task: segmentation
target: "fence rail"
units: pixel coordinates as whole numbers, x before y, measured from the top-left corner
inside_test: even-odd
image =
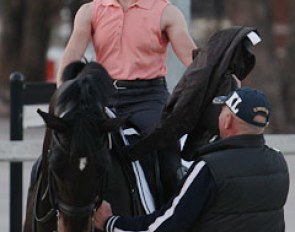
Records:
[[[22,140],[18,141],[0,141],[0,162],[16,162],[33,161],[41,154],[42,150],[42,140],[38,141],[27,140]],[[295,156],[295,134],[278,134],[276,135],[270,134],[265,135],[266,143],[269,146],[279,150],[285,155],[289,155],[294,154]]]
[[[34,160],[41,154],[42,150],[42,141],[1,141],[0,144],[0,162],[19,162],[32,161]]]
[[[269,146],[279,150],[285,155],[295,155],[295,134],[269,134],[265,135],[266,144]]]
[[[36,159],[40,155],[42,151],[42,140],[38,141],[25,140],[17,141],[0,141],[0,162],[17,162],[32,161]],[[284,155],[291,155],[291,154],[295,155],[295,134],[280,134],[276,135],[268,134],[266,136],[265,134],[266,144],[269,146],[282,151]]]

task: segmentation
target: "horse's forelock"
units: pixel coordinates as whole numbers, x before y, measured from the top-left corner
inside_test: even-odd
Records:
[[[79,156],[77,157],[71,157],[75,159],[88,154],[80,154],[85,153],[92,154],[94,149],[98,150],[97,143],[99,140],[99,133],[103,133],[98,124],[99,119],[106,117],[104,111],[104,106],[106,106],[106,100],[108,96],[112,94],[113,89],[112,82],[106,70],[98,63],[93,62],[87,64],[75,79],[69,81],[63,85],[61,87],[57,96],[56,109],[56,114],[72,122],[72,130],[71,139],[73,142],[72,148],[73,148],[72,156]]]
[[[96,115],[86,113],[82,113],[76,116],[74,122],[74,127],[72,131],[71,140],[71,153],[70,155],[72,160],[80,160],[81,157],[85,157],[93,162],[96,157],[99,151],[105,147],[106,147],[106,133],[102,131],[98,122]]]
[[[50,163],[52,168],[53,166],[55,170],[61,170],[65,169],[65,165],[67,166],[69,162],[75,164],[77,170],[82,168],[79,167],[81,158],[86,158],[87,162],[86,163],[91,165],[95,164],[98,159],[102,162],[99,163],[104,163],[104,159],[105,153],[100,151],[107,149],[106,139],[107,135],[101,128],[98,122],[101,117],[106,117],[103,115],[101,115],[95,112],[77,112],[73,111],[68,113],[64,116],[64,120],[68,122],[69,129],[67,133],[56,133],[57,139],[53,140],[53,153],[50,157]],[[101,156],[97,154],[102,154]]]

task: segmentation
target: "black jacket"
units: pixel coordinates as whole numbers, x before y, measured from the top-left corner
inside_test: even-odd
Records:
[[[262,135],[242,135],[223,140],[217,142],[210,146],[204,147],[200,150],[201,154],[208,154],[201,157],[207,164],[214,178],[217,188],[217,192],[213,203],[206,206],[193,231],[204,232],[213,232],[217,231],[222,232],[250,232],[255,231],[264,232],[281,232],[285,231],[284,213],[283,208],[287,198],[289,186],[289,178],[287,165],[281,153],[264,145],[264,139]]]
[[[192,164],[185,178],[181,187],[175,196],[159,210],[149,215],[134,217],[124,217],[113,216],[106,222],[106,231],[113,231],[117,228],[121,231],[144,231],[167,232],[177,232],[181,231],[192,232],[283,232],[285,226],[283,208],[287,198],[289,183],[289,178],[287,166],[283,156],[280,152],[265,146],[263,135],[241,135],[214,142],[199,149],[200,159]]]
[[[184,159],[191,160],[195,158],[192,154],[196,154],[195,149],[201,145],[208,143],[209,138],[214,134],[218,133],[218,116],[220,111],[220,107],[212,107],[212,99],[218,95],[227,95],[231,91],[236,89],[236,82],[232,79],[232,74],[236,75],[238,79],[243,80],[253,68],[255,64],[255,57],[249,50],[249,42],[247,35],[256,29],[247,27],[233,27],[228,29],[219,31],[211,37],[207,45],[204,49],[200,49],[192,63],[188,68],[175,88],[164,112],[161,122],[151,134],[134,146],[131,150],[131,154],[141,154],[146,153],[153,149],[158,149],[169,145],[170,142],[178,139],[185,134],[189,134],[185,144],[182,155]]]

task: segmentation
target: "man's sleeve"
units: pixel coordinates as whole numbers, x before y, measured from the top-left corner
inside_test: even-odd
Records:
[[[204,161],[193,164],[188,173],[178,194],[159,210],[149,215],[133,217],[119,216],[112,216],[107,222],[104,229],[108,232],[140,231],[142,232],[146,231],[153,232],[171,232],[188,231],[189,229],[196,221],[207,201],[211,200],[214,196],[216,188],[212,174]]]

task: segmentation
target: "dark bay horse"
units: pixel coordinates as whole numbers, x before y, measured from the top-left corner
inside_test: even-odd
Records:
[[[93,212],[103,199],[108,200],[113,206],[114,213],[124,215],[136,215],[145,214],[139,202],[138,192],[134,178],[130,173],[131,169],[129,161],[112,147],[110,132],[117,131],[126,119],[122,118],[109,118],[105,112],[106,100],[113,90],[111,80],[106,71],[102,66],[94,62],[86,63],[76,62],[71,64],[65,69],[64,76],[65,82],[57,90],[50,101],[49,114],[38,110],[47,127],[44,142],[42,155],[39,159],[40,163],[36,177],[31,180],[31,185],[28,193],[26,219],[23,232],[50,232],[54,231],[71,232],[85,232],[93,230],[92,219]]]

